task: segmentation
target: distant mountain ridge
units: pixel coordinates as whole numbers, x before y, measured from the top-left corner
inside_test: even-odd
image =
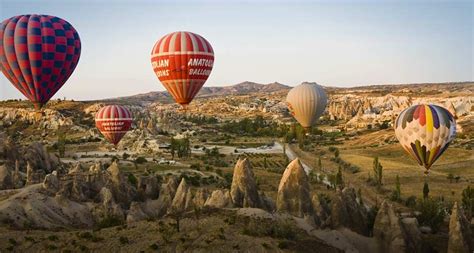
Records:
[[[379,90],[392,91],[405,89],[409,89],[415,91],[426,89],[453,91],[457,91],[461,90],[474,92],[474,82],[469,81],[467,82],[456,82],[434,83],[402,84],[367,85],[354,87],[331,87],[325,86],[326,91],[330,93],[335,92],[344,91],[349,92],[359,90]],[[245,81],[237,84],[228,86],[210,87],[204,86],[197,95],[197,98],[202,97],[222,96],[233,95],[244,95],[252,93],[264,93],[283,92],[292,88],[292,87],[276,82],[265,84],[258,83],[249,81]],[[167,91],[157,91],[155,92],[151,92],[129,96],[99,100],[102,101],[116,101],[132,103],[138,103],[163,102],[163,103],[174,102]]]
[[[231,95],[242,95],[252,93],[266,92],[265,93],[277,92],[291,89],[291,87],[277,82],[266,84],[261,84],[248,81],[244,82],[229,86],[213,87],[208,87],[204,86],[200,91],[197,96],[197,98],[202,97],[222,96]],[[172,99],[167,91],[157,91],[155,92],[151,92],[129,96],[107,99],[102,100],[105,101],[121,101],[125,100],[128,102],[137,102],[141,103],[145,102],[172,102]]]

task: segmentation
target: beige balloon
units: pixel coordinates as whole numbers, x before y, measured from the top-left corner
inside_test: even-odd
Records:
[[[288,92],[286,100],[289,109],[294,118],[299,122],[301,126],[308,130],[310,128],[315,125],[316,121],[323,113],[326,107],[327,103],[327,98],[326,94],[324,90],[319,84],[305,82],[293,88]]]

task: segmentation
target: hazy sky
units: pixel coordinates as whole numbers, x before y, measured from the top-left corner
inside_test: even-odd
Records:
[[[82,43],[82,52],[79,64],[72,76],[55,97],[64,97],[78,99],[91,99],[129,95],[164,89],[153,72],[150,61],[150,52],[155,42],[166,33],[181,30],[192,31],[205,37],[213,46],[215,53],[214,69],[205,86],[225,86],[248,80],[263,83],[277,81],[292,86],[305,81],[313,81],[330,86],[350,86],[370,84],[461,81],[473,80],[474,5],[472,1],[459,2],[425,1],[372,2],[350,1],[307,2],[303,1],[242,1],[238,2],[222,1],[146,1],[140,0],[118,1],[76,1],[70,0],[48,1],[0,0],[0,15],[2,20],[18,14],[47,14],[60,17],[70,22],[79,33]],[[2,74],[0,80],[0,99],[23,97]]]

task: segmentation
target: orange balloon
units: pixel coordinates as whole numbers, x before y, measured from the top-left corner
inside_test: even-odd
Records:
[[[214,59],[214,53],[212,47],[208,41],[201,36],[190,32],[176,32],[163,36],[155,45],[151,53],[151,61],[153,69],[158,78],[177,103],[181,104],[184,107],[190,103],[207,80],[213,67]]]

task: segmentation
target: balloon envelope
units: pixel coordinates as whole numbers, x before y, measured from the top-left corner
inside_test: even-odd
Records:
[[[291,113],[295,119],[299,122],[302,127],[306,128],[310,128],[315,124],[317,119],[321,116],[325,109],[327,104],[327,98],[326,94],[324,90],[321,86],[314,83],[303,83],[295,87],[290,90],[287,95],[286,102]]]
[[[98,111],[95,117],[96,126],[99,130],[104,136],[107,140],[115,145],[119,144],[118,143],[130,128],[132,123],[132,115],[130,111],[125,107],[118,105],[110,105],[102,108]]]
[[[450,112],[444,108],[436,105],[425,105],[421,104],[412,106],[401,112],[395,122],[395,135],[407,153],[417,161],[419,165],[424,167],[428,171],[432,165],[443,153],[448,147],[450,142],[455,138],[456,130],[456,124],[454,119]]]
[[[45,15],[20,15],[4,20],[0,25],[0,63],[2,72],[11,83],[26,97],[33,103],[36,109],[40,108],[59,90],[72,74],[79,60],[81,49],[81,44],[79,36],[75,29],[66,21],[57,17]]]
[[[214,53],[212,47],[208,41],[199,35],[189,32],[176,32],[166,35],[157,42],[153,48],[151,54],[151,61],[153,69],[158,78],[174,99],[178,103],[184,106],[188,105],[197,94],[208,78],[213,67],[214,59]]]

